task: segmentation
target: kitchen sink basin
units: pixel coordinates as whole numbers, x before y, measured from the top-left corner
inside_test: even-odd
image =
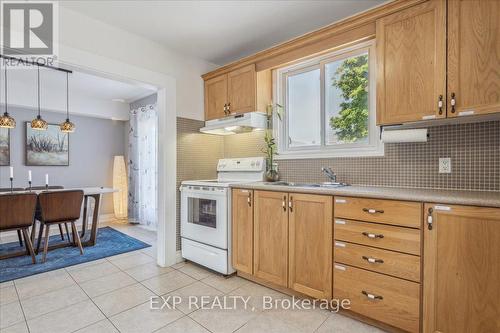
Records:
[[[332,182],[314,183],[301,183],[289,182],[280,181],[276,182],[268,182],[264,184],[269,185],[282,186],[301,187],[322,188],[336,188],[340,187],[349,186],[349,184],[343,183]]]

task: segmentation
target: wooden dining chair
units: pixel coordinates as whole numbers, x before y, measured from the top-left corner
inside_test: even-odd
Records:
[[[15,192],[24,191],[24,189],[22,188],[0,188],[0,193]],[[23,246],[23,242],[21,232],[21,230],[17,230],[18,237],[20,246],[22,247]]]
[[[81,209],[84,193],[82,190],[70,190],[66,191],[53,191],[41,192],[38,197],[40,212],[36,219],[40,221],[40,228],[37,246],[37,254],[41,244],[42,235],[45,228],[44,245],[44,252],[41,261],[45,263],[49,244],[49,233],[51,225],[57,224],[58,225],[69,223],[71,224],[73,240],[79,248],[81,254],[83,254],[83,249],[78,231],[77,230],[75,223],[80,217]],[[68,241],[72,242],[69,238]]]
[[[14,193],[10,194],[4,194],[0,195],[0,232],[5,231],[14,230],[18,231],[18,235],[22,232],[27,253],[31,255],[33,263],[36,263],[35,255],[30,237],[29,238],[27,229],[33,225],[34,218],[37,200],[37,195],[33,193]]]
[[[33,187],[28,187],[24,189],[27,191],[34,191],[53,190],[57,190],[64,189],[64,186],[35,186]],[[36,230],[35,232],[36,226],[36,220],[35,222],[32,231],[31,236],[33,244]],[[64,240],[64,235],[61,224],[60,226],[59,224],[59,228],[61,239],[62,240]],[[66,233],[69,240],[69,235],[67,225],[65,225],[66,227]],[[39,208],[36,209],[39,210]]]

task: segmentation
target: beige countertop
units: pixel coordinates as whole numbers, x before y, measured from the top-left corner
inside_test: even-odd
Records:
[[[500,192],[474,191],[452,190],[406,188],[388,187],[362,186],[355,185],[335,188],[313,187],[307,187],[280,185],[271,185],[265,182],[253,182],[255,183],[234,184],[230,187],[237,188],[290,192],[300,193],[323,194],[342,196],[348,196],[400,200],[426,202],[432,203],[451,204],[492,207],[500,207]]]

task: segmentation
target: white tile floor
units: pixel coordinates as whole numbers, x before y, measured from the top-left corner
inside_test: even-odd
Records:
[[[164,269],[155,265],[156,234],[134,226],[111,224],[114,228],[154,245],[153,247],[17,280],[0,284],[0,333],[14,332],[49,333],[69,332],[90,333],[123,332],[139,333],[156,332],[160,333],[177,332],[195,333],[200,332],[284,332],[289,333],[300,332],[373,333],[382,331],[338,314],[323,310],[263,310],[258,301],[263,294],[284,299],[288,296],[235,276],[226,278],[190,263],[181,263]],[[190,296],[213,296],[252,296],[251,304],[254,309],[239,307],[234,310],[202,309],[189,308],[185,301]],[[180,296],[183,302],[174,309],[150,310],[150,296],[175,296]]]

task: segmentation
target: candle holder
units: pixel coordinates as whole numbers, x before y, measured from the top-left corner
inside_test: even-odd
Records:
[[[10,177],[10,181],[11,193],[13,193],[13,177]]]
[[[29,185],[28,189],[29,187],[29,192],[33,191],[32,190],[32,183],[33,182],[29,181],[28,180]]]
[[[45,186],[46,191],[48,191],[49,187],[49,186],[47,183]]]

